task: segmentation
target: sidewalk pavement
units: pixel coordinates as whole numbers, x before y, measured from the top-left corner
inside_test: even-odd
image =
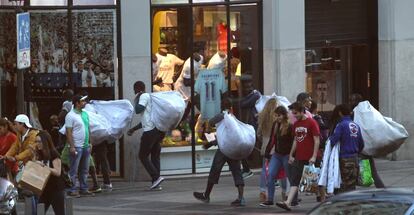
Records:
[[[263,208],[259,206],[259,172],[256,172],[254,176],[246,180],[245,193],[245,197],[247,206],[243,207],[233,207],[229,205],[237,196],[237,191],[233,183],[232,177],[227,173],[223,173],[219,183],[213,188],[210,203],[206,204],[195,200],[192,194],[195,191],[203,192],[207,182],[207,177],[192,176],[178,177],[168,177],[162,184],[163,190],[159,191],[149,191],[148,189],[150,182],[115,182],[113,192],[98,194],[94,197],[74,199],[74,214],[86,214],[90,215],[107,214],[167,214],[171,215],[178,214],[285,214],[304,214],[312,208],[317,205],[315,195],[299,194],[302,201],[299,207],[295,207],[289,213],[275,206],[268,208]],[[398,161],[376,160],[377,168],[382,179],[387,187],[405,187],[411,189],[414,185],[414,160],[410,161]],[[275,197],[277,202],[281,200],[280,196],[281,189],[277,188]],[[21,202],[18,206],[20,214],[23,214],[23,206]],[[53,214],[51,207],[47,214]]]

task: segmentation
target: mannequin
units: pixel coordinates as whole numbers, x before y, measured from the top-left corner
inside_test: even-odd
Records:
[[[174,54],[169,54],[165,48],[160,48],[157,54],[156,53],[157,59],[157,63],[159,59],[159,63],[158,72],[155,81],[153,88],[154,87],[154,92],[163,91],[167,91],[172,90],[173,84],[174,69],[176,65],[181,65],[185,62]]]

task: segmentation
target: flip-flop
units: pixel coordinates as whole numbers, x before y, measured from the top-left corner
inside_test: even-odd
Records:
[[[286,203],[282,202],[278,202],[275,204],[279,207],[288,211],[291,211],[291,209]]]

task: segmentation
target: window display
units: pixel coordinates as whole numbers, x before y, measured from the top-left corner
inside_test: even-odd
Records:
[[[236,5],[199,6],[195,4],[207,1],[192,1],[195,5],[189,10],[185,8],[180,8],[152,9],[152,61],[153,91],[175,90],[181,93],[187,103],[187,109],[179,126],[167,134],[162,143],[164,158],[178,156],[188,156],[180,159],[186,164],[174,167],[176,169],[191,168],[191,149],[192,141],[195,140],[195,156],[197,169],[208,167],[211,163],[212,158],[208,151],[212,151],[213,156],[215,148],[204,150],[200,146],[206,142],[205,133],[215,132],[215,128],[210,128],[207,122],[213,116],[221,111],[222,95],[226,96],[232,103],[234,113],[240,120],[242,115],[247,115],[248,111],[240,109],[240,102],[242,95],[240,77],[248,74],[255,89],[261,89],[261,64],[259,60],[259,41],[257,8],[256,4],[242,5]],[[173,168],[170,163],[165,162],[161,166],[164,171]],[[227,20],[226,7],[230,7],[230,20]],[[227,39],[230,33],[230,41]],[[241,35],[245,35],[244,39]]]
[[[340,48],[326,46],[326,47],[308,50],[306,52],[306,65],[307,79],[306,83],[307,87],[307,91],[311,94],[312,99],[318,104],[318,112],[329,112],[334,110],[336,104],[341,103],[342,93],[342,73],[341,50]]]

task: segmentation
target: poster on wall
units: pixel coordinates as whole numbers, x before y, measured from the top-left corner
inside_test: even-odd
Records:
[[[18,69],[22,69],[30,67],[30,15],[27,11],[26,13],[20,13],[16,15],[16,26],[17,46],[17,67]]]
[[[307,74],[311,76],[311,81],[312,85],[311,89],[311,95],[314,101],[317,102],[318,110],[319,112],[323,112],[332,111],[335,107],[337,94],[336,96],[336,71],[328,71],[326,72],[314,72]]]

